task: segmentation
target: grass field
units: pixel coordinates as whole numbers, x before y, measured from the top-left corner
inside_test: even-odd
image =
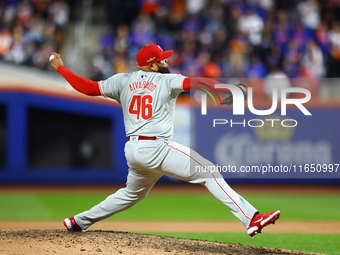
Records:
[[[112,217],[111,219],[130,220],[237,220],[226,207],[209,194],[188,195],[184,194],[177,194],[173,195],[165,194],[150,194],[147,198],[138,203],[133,207]],[[66,193],[58,194],[53,193],[49,194],[35,193],[18,194],[14,193],[0,193],[0,204],[8,206],[0,208],[0,220],[45,220],[62,219],[86,210],[106,198],[105,194],[70,194]],[[244,197],[254,205],[259,211],[265,212],[280,209],[285,220],[303,220],[340,221],[340,195],[321,195],[317,196],[301,195],[244,195]]]
[[[209,194],[175,194],[171,195],[164,193],[160,194],[151,193],[148,197],[131,208],[110,218],[110,220],[237,220],[227,208]],[[17,193],[1,192],[0,197],[0,202],[2,206],[0,212],[0,220],[60,220],[86,210],[106,198],[108,194],[98,193],[81,194],[77,193],[46,193],[36,192]],[[278,234],[268,233],[251,238],[244,234],[238,233],[151,233],[153,234],[187,238],[225,242],[285,249],[289,249],[330,254],[340,254],[340,235],[332,234]],[[280,209],[285,220],[291,220],[302,221],[306,220],[325,221],[340,221],[340,205],[339,201],[340,195],[275,195],[241,194],[261,211],[265,212]]]
[[[340,243],[339,241],[340,235],[330,234],[302,234],[286,233],[278,234],[268,233],[261,235],[257,235],[256,238],[249,238],[248,236],[241,233],[149,233],[151,234],[184,238],[204,240],[223,242],[256,246],[276,248],[310,252],[327,254],[338,255],[340,254]]]

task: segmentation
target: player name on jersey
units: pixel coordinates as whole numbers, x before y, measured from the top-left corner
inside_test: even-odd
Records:
[[[130,84],[129,85],[130,91],[134,91],[135,90],[144,88],[149,90],[150,91],[154,91],[157,86],[156,84],[145,81],[138,81],[134,82]]]

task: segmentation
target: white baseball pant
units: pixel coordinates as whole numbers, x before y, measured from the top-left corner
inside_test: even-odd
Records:
[[[145,197],[160,177],[164,175],[170,176],[191,183],[198,183],[205,186],[215,197],[227,206],[231,211],[243,224],[247,229],[252,218],[257,211],[253,206],[233,190],[225,181],[221,174],[217,171],[212,171],[214,164],[204,158],[194,151],[187,147],[170,140],[156,139],[158,140],[144,140],[128,141],[125,146],[125,154],[129,167],[129,171],[125,188],[120,189],[115,193],[109,196],[103,201],[89,210],[81,213],[75,216],[75,220],[82,229],[86,229],[96,222],[102,220],[122,211],[127,209]],[[207,171],[197,171],[197,169],[204,169],[208,166]]]

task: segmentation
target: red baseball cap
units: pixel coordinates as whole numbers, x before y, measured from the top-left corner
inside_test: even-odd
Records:
[[[136,56],[136,58],[138,66],[146,66],[152,63],[163,60],[168,58],[173,54],[173,50],[165,51],[163,51],[161,47],[158,45],[154,44],[150,44],[145,46],[139,50]]]

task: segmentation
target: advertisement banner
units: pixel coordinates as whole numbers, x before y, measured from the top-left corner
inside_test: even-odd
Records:
[[[200,105],[192,106],[191,117],[191,125],[194,136],[192,147],[200,154],[212,162],[214,166],[195,167],[194,171],[217,171],[222,173],[223,177],[228,178],[328,178],[340,178],[340,135],[338,131],[340,126],[340,121],[337,117],[340,113],[340,107],[306,107],[303,103],[307,102],[308,95],[302,100],[290,101],[286,99],[285,105],[274,103],[265,107],[255,107],[250,104],[246,105],[243,98],[237,102],[243,107],[235,107],[235,96],[233,106],[223,105],[207,106],[203,93],[195,98],[203,99]]]

